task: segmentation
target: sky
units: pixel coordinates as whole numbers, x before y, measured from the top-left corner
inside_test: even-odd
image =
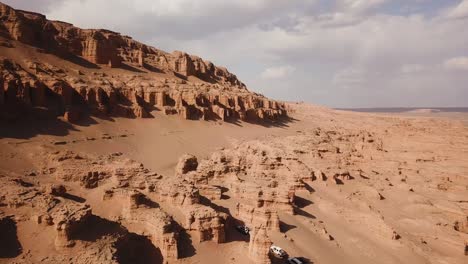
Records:
[[[307,102],[332,107],[468,107],[468,0],[223,0],[40,0],[0,0],[16,8],[43,13],[50,19],[66,21],[83,28],[104,28],[130,35],[135,39],[166,51],[182,50],[226,67],[252,90],[275,99]]]

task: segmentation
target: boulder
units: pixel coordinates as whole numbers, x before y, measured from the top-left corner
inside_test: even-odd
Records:
[[[58,184],[60,185],[54,184],[50,184],[52,185],[48,185],[46,189],[46,193],[55,196],[64,196],[66,194],[66,190],[65,186]]]
[[[71,123],[75,123],[80,120],[81,115],[79,110],[75,108],[76,109],[71,109],[67,110],[64,114],[64,120]]]
[[[468,234],[468,216],[462,219],[455,222],[454,225],[454,229],[457,231]]]
[[[176,166],[176,174],[182,175],[188,173],[188,172],[197,170],[198,165],[198,161],[196,157],[192,155],[188,154],[186,154],[181,157],[180,157],[178,162]]]

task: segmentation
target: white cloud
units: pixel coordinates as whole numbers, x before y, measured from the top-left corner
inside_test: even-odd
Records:
[[[133,36],[144,41],[156,37],[169,36],[185,40],[189,39],[202,38],[214,33],[227,31],[258,23],[264,20],[272,20],[290,13],[302,12],[302,8],[314,5],[315,0],[300,0],[300,5],[293,1],[259,0],[229,0],[225,1],[213,0],[137,0],[133,1],[121,0],[56,0],[57,4],[47,13],[49,17],[60,20],[69,21],[80,27],[93,28],[107,28]],[[111,11],[111,15],[106,14]]]
[[[260,74],[261,78],[266,79],[279,79],[284,78],[292,74],[295,70],[295,68],[293,66],[287,65],[286,66],[272,67],[266,69]]]
[[[344,6],[348,9],[354,11],[366,11],[370,9],[381,5],[387,1],[385,0],[342,0]]]
[[[459,70],[468,70],[468,57],[456,57],[446,60],[444,63],[444,65],[446,69]]]
[[[215,12],[223,10],[237,10],[241,9],[247,12],[250,11],[257,11],[265,8],[269,5],[275,5],[271,1],[265,0],[244,0],[230,1],[208,0],[199,0],[195,1],[189,0],[136,0],[132,1],[122,1],[128,3],[138,11],[142,13],[149,12],[157,16],[172,16],[176,15],[185,16],[196,16],[213,15]],[[103,0],[92,0],[93,2]],[[73,0],[69,2],[77,2]],[[83,0],[86,2],[90,0]]]
[[[401,72],[404,74],[409,74],[418,73],[424,70],[425,68],[425,66],[420,64],[406,64],[401,67]]]
[[[451,18],[467,18],[468,16],[468,0],[464,0],[454,8],[449,11],[448,16]]]
[[[350,68],[342,69],[335,74],[332,81],[335,85],[339,87],[346,88],[354,87],[362,85],[365,81],[365,78],[366,70],[362,68],[352,67]]]
[[[51,3],[47,17],[68,21],[81,27],[106,28],[132,36],[136,39],[168,51],[176,49],[186,51],[225,66],[255,91],[262,87],[269,87],[263,94],[283,99],[299,99],[334,106],[367,106],[371,103],[383,106],[390,106],[403,103],[407,105],[426,105],[439,102],[467,105],[459,99],[468,97],[468,76],[465,71],[441,70],[443,64],[446,69],[464,68],[464,61],[446,59],[468,54],[467,14],[468,0],[459,1],[423,0],[261,0],[199,0],[138,0],[134,1],[118,0],[2,0],[15,5],[21,3],[22,8],[40,8],[41,3]],[[347,94],[341,87],[352,87],[353,94]],[[424,96],[419,92],[412,95],[411,91],[424,90]],[[295,78],[285,78],[293,73]]]

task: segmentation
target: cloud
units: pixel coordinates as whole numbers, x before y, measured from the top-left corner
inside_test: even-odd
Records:
[[[464,18],[468,18],[468,0],[463,0],[463,1],[459,3],[456,7],[450,10],[448,14],[448,17],[452,18],[456,18],[460,19]]]
[[[411,74],[418,73],[424,70],[425,68],[425,66],[420,64],[406,64],[401,67],[401,72],[404,74]]]
[[[230,0],[226,1],[212,0],[137,0],[133,1],[121,0],[59,0],[47,15],[55,19],[70,21],[80,27],[93,28],[108,28],[115,31],[122,31],[144,41],[156,36],[161,37],[169,37],[183,40],[199,38],[203,38],[211,34],[232,30],[265,21],[271,22],[282,16],[304,12],[316,2],[312,0],[301,0],[298,4],[294,1],[254,0]],[[112,10],[112,16],[103,15],[103,10]]]
[[[468,70],[468,57],[457,57],[446,60],[443,65],[446,69],[455,70]]]
[[[248,85],[249,89],[263,92],[266,96],[289,100],[298,99],[320,104],[343,107],[388,106],[467,105],[461,98],[468,98],[468,76],[465,71],[453,70],[463,68],[460,63],[448,62],[447,58],[455,58],[468,54],[468,38],[466,22],[467,0],[298,0],[292,1],[280,0],[201,0],[197,1],[181,0],[39,0],[35,1],[17,0],[3,0],[24,9],[46,11],[48,18],[68,21],[85,28],[106,28],[132,36],[136,39],[167,51],[183,50],[226,67]]]
[[[265,69],[261,74],[261,78],[266,79],[279,79],[284,78],[292,74],[295,70],[295,69],[293,66],[287,65],[286,66],[272,67]]]
[[[44,13],[49,11],[54,5],[61,4],[59,3],[65,0],[33,0],[35,1],[27,0],[3,0],[0,2],[2,2],[13,7],[17,9],[32,11]]]
[[[365,78],[366,70],[362,68],[347,68],[339,71],[334,75],[333,80],[333,84],[334,84],[339,87],[346,88],[354,87],[359,86],[364,84],[365,80]]]
[[[341,6],[348,10],[354,11],[355,12],[359,12],[368,11],[368,10],[379,6],[386,2],[386,0],[343,0],[341,1]]]

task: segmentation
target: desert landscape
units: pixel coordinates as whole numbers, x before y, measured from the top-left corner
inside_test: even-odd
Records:
[[[0,263],[102,263],[106,264],[143,263],[306,263],[325,264],[348,263],[403,263],[462,264],[468,261],[468,113],[444,113],[425,109],[399,113],[369,113],[338,110],[306,103],[273,100],[252,91],[231,72],[199,57],[180,51],[169,53],[108,30],[81,29],[66,22],[48,20],[44,15],[15,9],[0,2]],[[273,244],[285,252],[280,256],[272,249]]]

